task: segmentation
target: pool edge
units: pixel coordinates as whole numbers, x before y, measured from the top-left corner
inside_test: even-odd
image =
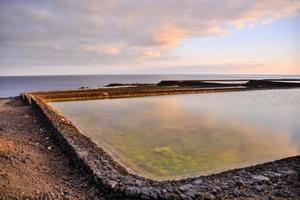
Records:
[[[36,114],[52,132],[55,139],[62,149],[82,171],[89,175],[95,184],[100,185],[109,197],[117,198],[158,199],[190,199],[197,198],[205,193],[214,192],[214,185],[218,185],[215,181],[223,183],[230,181],[237,185],[239,180],[236,180],[232,177],[249,178],[253,181],[256,181],[255,176],[260,174],[264,174],[264,171],[273,173],[274,177],[271,175],[267,176],[269,180],[276,178],[276,174],[284,174],[280,171],[286,166],[285,162],[295,163],[291,167],[291,171],[295,171],[299,170],[300,162],[300,155],[275,161],[244,168],[235,169],[215,174],[182,179],[178,180],[162,181],[156,181],[130,173],[118,163],[113,160],[111,156],[86,136],[81,133],[70,121],[53,110],[42,97],[36,94],[29,93],[21,95],[32,107]],[[242,175],[246,170],[248,175]],[[262,182],[267,181],[266,180],[257,180]],[[257,172],[259,170],[263,171]]]

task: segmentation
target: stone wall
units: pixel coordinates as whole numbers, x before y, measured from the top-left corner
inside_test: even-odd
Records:
[[[294,177],[299,176],[300,156],[285,159],[278,161],[241,169],[237,169],[211,175],[187,178],[179,180],[161,181],[156,181],[133,174],[114,160],[111,156],[100,147],[95,144],[92,140],[81,133],[68,119],[56,112],[48,105],[43,97],[48,97],[56,94],[38,93],[31,93],[22,95],[25,100],[31,105],[37,115],[53,134],[53,137],[62,149],[72,160],[74,164],[90,177],[91,181],[104,191],[108,198],[118,199],[204,199],[225,198],[258,197],[257,188],[271,192],[276,189],[276,191],[281,191],[273,187],[281,178],[280,182],[288,181]],[[293,194],[287,193],[292,197]]]

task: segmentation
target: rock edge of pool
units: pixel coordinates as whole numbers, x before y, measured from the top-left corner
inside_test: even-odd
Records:
[[[107,198],[152,199],[192,199],[253,198],[253,193],[267,195],[270,187],[275,191],[277,187],[282,187],[279,182],[287,182],[292,189],[282,190],[282,188],[275,194],[270,194],[270,198],[274,195],[279,199],[294,199],[299,197],[300,193],[300,155],[271,162],[243,168],[235,169],[215,174],[203,176],[191,177],[178,180],[160,181],[153,180],[131,173],[117,162],[106,152],[89,138],[84,135],[66,118],[52,109],[47,103],[51,101],[61,101],[110,98],[123,98],[143,96],[166,95],[194,93],[245,91],[251,90],[274,89],[300,88],[300,83],[281,83],[265,80],[265,81],[241,83],[234,85],[231,84],[227,85],[211,83],[180,81],[163,81],[158,84],[134,85],[111,85],[112,87],[93,89],[86,89],[62,91],[37,92],[21,94],[22,98],[31,105],[36,114],[53,134],[53,137],[57,142],[61,148],[72,160],[74,164],[91,177],[93,183],[102,188]]]

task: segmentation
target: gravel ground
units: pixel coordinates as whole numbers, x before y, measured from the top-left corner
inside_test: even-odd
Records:
[[[30,107],[23,104],[19,98],[11,98],[7,99],[0,99],[0,199],[103,199],[101,192],[89,183],[87,176],[83,174],[72,165],[67,157],[63,154],[50,137],[50,133],[39,122],[34,116]]]

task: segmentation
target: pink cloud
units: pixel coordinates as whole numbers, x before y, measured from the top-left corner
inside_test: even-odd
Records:
[[[121,50],[117,47],[102,46],[100,45],[101,46],[93,45],[84,45],[82,48],[83,51],[89,53],[98,54],[115,55],[119,53],[120,51]]]

